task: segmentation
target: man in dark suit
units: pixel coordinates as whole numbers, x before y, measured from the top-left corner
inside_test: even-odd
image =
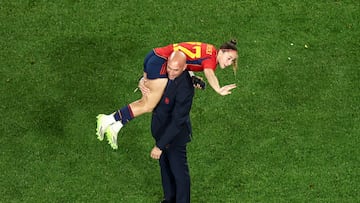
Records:
[[[194,87],[190,76],[186,70],[186,56],[181,51],[175,51],[169,58],[167,65],[167,71],[169,80],[164,93],[160,101],[153,111],[151,127],[152,134],[156,142],[150,154],[151,157],[159,160],[161,170],[161,174],[164,198],[163,202],[190,203],[190,178],[187,160],[187,154],[186,145],[191,139],[190,111],[194,94]]]

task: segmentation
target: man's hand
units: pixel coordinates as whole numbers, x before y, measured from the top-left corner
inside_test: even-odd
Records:
[[[219,91],[217,92],[221,95],[224,96],[232,93],[230,92],[232,91],[229,91],[233,89],[237,87],[236,86],[235,84],[231,84],[229,85],[228,85],[221,87]]]
[[[154,146],[153,149],[152,149],[150,154],[151,158],[156,159],[158,160],[158,158],[159,160],[162,153],[162,150],[156,146]]]
[[[148,94],[149,92],[150,94],[150,89],[145,85],[146,81],[146,79],[142,78],[139,80],[138,88],[141,90],[142,95],[144,95],[144,96]]]
[[[206,84],[202,78],[194,75],[193,77],[192,75],[192,80],[194,87],[200,89],[204,90],[206,85]]]

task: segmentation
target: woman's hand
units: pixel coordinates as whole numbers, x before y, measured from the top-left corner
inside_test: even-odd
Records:
[[[236,88],[236,84],[232,84],[224,86],[219,89],[218,94],[222,95],[223,96],[231,94],[231,91],[229,91],[235,88]]]

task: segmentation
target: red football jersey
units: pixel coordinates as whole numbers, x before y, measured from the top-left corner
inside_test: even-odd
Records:
[[[209,68],[215,70],[217,66],[216,55],[217,57],[217,50],[213,45],[200,42],[180,42],[182,43],[171,44],[164,47],[154,48],[154,52],[159,56],[163,58],[167,59],[173,51],[182,51],[186,55],[187,59],[187,69],[191,71],[203,71],[205,68]]]

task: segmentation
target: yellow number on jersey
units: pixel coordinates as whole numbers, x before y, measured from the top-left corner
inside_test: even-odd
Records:
[[[187,44],[195,45],[192,48],[196,50],[190,50],[178,44],[173,44],[173,47],[174,51],[181,51],[186,54],[186,55],[192,59],[196,58],[200,58],[201,56],[201,42],[187,42]]]

